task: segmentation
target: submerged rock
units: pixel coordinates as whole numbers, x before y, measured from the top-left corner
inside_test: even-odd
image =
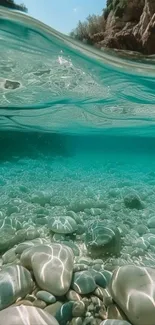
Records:
[[[96,288],[97,286],[93,277],[89,271],[80,271],[82,272],[77,272],[73,274],[72,282],[71,285],[72,289],[74,289],[77,293],[82,294],[87,294],[93,292]]]
[[[56,300],[55,296],[50,293],[46,291],[40,290],[42,291],[38,291],[36,295],[37,298],[44,301],[49,304],[55,303],[56,301]]]
[[[72,313],[74,302],[70,302],[72,301],[68,302],[62,305],[60,309],[56,312],[55,318],[56,318],[60,325],[66,325],[70,320],[71,322],[73,315],[72,317]]]
[[[72,250],[68,247],[64,245],[55,243],[50,245],[37,245],[39,246],[29,248],[22,253],[21,258],[21,263],[26,267],[33,270],[34,276],[39,287],[44,290],[49,292],[57,296],[63,296],[69,289],[71,282],[73,270],[74,260],[74,256]]]
[[[110,288],[113,300],[117,303],[118,306],[122,309],[129,320],[133,325],[154,325],[155,313],[154,303],[155,299],[155,269],[147,267],[142,267],[126,265],[118,268],[114,272],[112,278],[111,284],[111,288]]]
[[[105,226],[104,222],[95,222],[87,229],[85,237],[85,243],[87,248],[90,255],[95,258],[98,257],[102,257],[102,256],[111,254],[114,255],[118,255],[120,254],[121,244],[121,238],[119,230],[115,227],[105,227]]]
[[[57,217],[53,217],[48,220],[48,228],[54,232],[54,233],[63,234],[69,234],[74,233],[77,229],[77,225],[76,221],[72,218],[68,216],[55,216]]]
[[[6,79],[5,84],[4,82],[4,87],[5,89],[9,89],[14,90],[20,87],[20,82],[16,81],[14,81]]]
[[[147,226],[150,228],[155,228],[155,217],[153,217],[149,218],[149,220],[147,222]]]
[[[33,287],[33,283],[30,272],[23,267],[24,266],[13,265],[11,266],[5,266],[0,272],[0,310],[1,310],[9,306],[15,302],[18,298],[22,298],[32,291]]]
[[[124,198],[124,203],[126,207],[127,208],[131,209],[135,209],[139,210],[144,208],[144,205],[139,196],[135,193],[131,193],[127,195]]]
[[[27,306],[21,305],[23,306],[14,307],[10,307],[2,311],[0,311],[0,324],[11,325],[20,325],[31,324],[36,325],[34,324],[43,325],[41,324],[48,325],[59,325],[56,319],[51,315],[39,308],[28,306]]]

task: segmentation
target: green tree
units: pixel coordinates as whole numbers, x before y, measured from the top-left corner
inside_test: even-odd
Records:
[[[14,0],[0,0],[0,6],[2,6],[12,9],[19,10],[25,12],[27,12],[28,11],[25,5],[23,4],[21,4],[19,5],[14,2]]]
[[[81,22],[80,20],[77,26],[70,34],[70,36],[74,38],[79,40],[84,41],[84,40],[91,44],[92,40],[92,37],[96,34],[100,33],[100,32],[104,31],[105,27],[105,21],[103,16],[93,15],[89,15],[86,20],[87,21]]]

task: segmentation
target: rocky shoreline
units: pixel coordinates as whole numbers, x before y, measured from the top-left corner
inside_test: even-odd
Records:
[[[93,22],[93,16],[88,17],[88,25],[86,30],[85,23],[80,23],[76,29],[72,32],[71,36],[95,46],[96,47],[102,49],[107,48],[123,50],[128,51],[135,51],[140,53],[144,55],[150,55],[155,54],[155,4],[154,0],[107,0],[107,7],[103,11],[103,15],[95,17]]]

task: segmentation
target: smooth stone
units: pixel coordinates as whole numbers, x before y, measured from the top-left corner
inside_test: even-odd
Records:
[[[73,274],[72,282],[71,285],[72,289],[74,289],[77,293],[82,294],[87,294],[93,292],[96,288],[97,286],[93,277],[89,271],[80,271],[82,272],[77,272]]]
[[[83,319],[80,317],[76,317],[78,318],[73,318],[71,322],[70,321],[70,325],[83,325]]]
[[[142,201],[141,200],[141,199],[138,194],[134,193],[129,193],[131,194],[127,194],[124,198],[124,201],[125,207],[131,209],[135,209],[139,210],[144,208],[144,205]]]
[[[16,81],[11,81],[13,80],[6,79],[5,84],[4,82],[4,87],[5,89],[9,89],[14,90],[20,87],[20,82]]]
[[[128,265],[120,267],[114,271],[110,287],[112,296],[113,299],[116,303],[123,311],[129,320],[133,325],[154,325],[155,313],[154,303],[155,297],[155,269],[148,267],[143,267]]]
[[[68,216],[72,217],[76,222],[76,223],[80,225],[81,223],[82,225],[82,221],[80,217],[80,216],[73,211],[69,211],[67,212]]]
[[[34,300],[33,305],[35,307],[43,309],[47,306],[46,302],[42,300],[38,299],[36,300]]]
[[[106,289],[100,288],[102,287],[97,287],[94,292],[93,294],[97,297],[102,300],[105,306],[107,306],[112,303],[112,298],[108,290]]]
[[[89,271],[93,277],[97,285],[98,285],[103,288],[106,288],[107,284],[107,281],[105,276],[104,275],[104,270],[103,272],[95,271],[95,270],[90,268]]]
[[[53,304],[51,304],[47,306],[44,310],[50,314],[55,317],[56,313],[60,310],[63,304],[62,302],[58,301],[57,301]]]
[[[43,310],[39,308],[28,306],[21,305],[21,306],[14,307],[10,307],[1,311],[0,312],[0,325],[5,325],[3,324],[10,325],[22,325],[31,324],[36,325],[34,324],[43,325],[60,325],[54,317]]]
[[[123,320],[110,319],[106,319],[108,320],[104,320],[104,321],[99,324],[101,325],[132,325],[128,322]]]
[[[148,232],[148,228],[146,226],[142,225],[137,225],[137,227],[135,229],[138,233],[141,237],[142,236],[146,233]]]
[[[16,260],[17,256],[15,252],[15,248],[13,248],[9,250],[2,255],[3,264],[6,264],[14,262]]]
[[[52,217],[48,219],[48,228],[51,230],[55,233],[64,234],[70,234],[76,232],[77,228],[77,224],[74,219],[68,216],[55,216],[57,217]]]
[[[0,229],[0,253],[3,253],[10,249],[15,245],[19,243],[21,239],[15,231],[14,229]]]
[[[31,200],[31,202],[36,204],[40,204],[40,206],[45,207],[46,204],[50,204],[51,200],[51,197],[49,193],[43,192],[37,192],[37,193],[32,195]]]
[[[18,244],[18,245],[15,250],[16,255],[17,254],[21,254],[20,255],[24,252],[23,251],[31,247],[38,245],[48,243],[46,242],[48,241],[43,238],[38,238],[34,239],[30,241],[25,241],[22,243]]]
[[[147,226],[150,228],[155,228],[155,216],[150,218],[149,218],[147,222]]]
[[[66,294],[70,287],[72,277],[74,262],[74,256],[72,250],[68,247],[64,245],[54,243],[50,245],[39,245],[35,247],[31,247],[23,252],[21,256],[21,261],[22,265],[33,271],[34,276],[38,285],[41,289],[49,292],[56,296],[62,296]]]
[[[84,316],[86,311],[86,307],[83,301],[78,301],[74,302],[72,310],[72,316],[75,317],[82,317]]]
[[[82,299],[80,295],[76,292],[73,290],[69,290],[66,295],[66,298],[70,301],[80,301]]]
[[[33,283],[30,272],[23,267],[18,265],[14,265],[12,266],[4,266],[2,270],[0,272],[0,310],[1,310],[9,306],[15,302],[18,298],[24,298],[28,293],[32,291],[33,287]]]
[[[67,323],[68,322],[72,320],[72,311],[74,302],[70,302],[72,301],[68,302],[62,305],[61,307],[56,313],[55,317],[60,325],[66,325]]]
[[[36,295],[37,298],[44,301],[49,304],[55,303],[56,301],[56,300],[55,296],[50,293],[46,291],[41,290],[43,291],[38,291]]]
[[[86,230],[85,239],[85,243],[88,251],[92,258],[93,257],[101,257],[107,255],[114,255],[118,256],[120,254],[121,244],[121,237],[119,229],[115,227],[109,226],[111,227],[105,227],[105,223],[103,221],[101,222],[93,222],[91,226]]]

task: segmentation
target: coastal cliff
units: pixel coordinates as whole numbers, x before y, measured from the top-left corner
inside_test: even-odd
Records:
[[[85,40],[99,48],[105,47],[117,49],[135,51],[140,52],[147,55],[155,54],[155,0],[107,0],[107,6],[104,10],[102,16],[98,17],[98,32],[89,33],[89,20],[87,26],[87,34],[89,34],[85,37]],[[79,30],[75,29],[74,34],[79,40],[78,35]]]

